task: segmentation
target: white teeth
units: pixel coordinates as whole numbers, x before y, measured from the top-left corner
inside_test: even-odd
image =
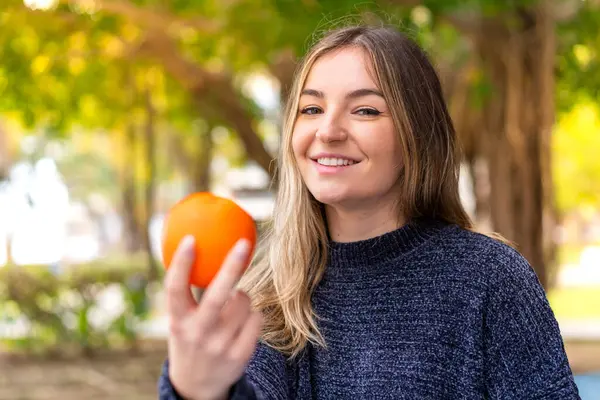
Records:
[[[355,162],[351,160],[346,159],[334,158],[318,158],[317,161],[319,164],[329,166],[344,166],[351,165],[355,164]]]

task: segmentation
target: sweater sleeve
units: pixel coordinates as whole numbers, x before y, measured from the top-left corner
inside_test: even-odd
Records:
[[[485,373],[487,394],[490,399],[512,399],[523,398],[543,400],[580,400],[567,357],[558,324],[548,302],[545,292],[533,270],[526,260],[515,252],[498,272],[496,283],[491,290],[484,320],[484,347],[486,363]]]
[[[260,342],[249,364],[245,373],[231,388],[228,398],[230,400],[284,400],[288,398],[288,384],[285,357],[271,348],[261,343]],[[159,378],[158,385],[159,400],[185,400],[177,392],[171,383],[169,377],[169,360],[167,359],[163,364],[161,374]]]

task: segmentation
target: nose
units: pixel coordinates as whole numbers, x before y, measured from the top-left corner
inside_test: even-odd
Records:
[[[347,131],[341,122],[336,118],[331,117],[324,118],[322,122],[319,126],[316,133],[316,138],[324,143],[328,143],[338,141],[342,141],[346,140],[347,136]]]

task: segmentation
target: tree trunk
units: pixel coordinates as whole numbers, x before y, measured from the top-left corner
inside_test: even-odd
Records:
[[[5,265],[13,266],[14,264],[14,260],[12,254],[12,244],[13,236],[12,232],[7,232],[6,237],[5,247],[6,257],[6,263]]]
[[[475,223],[480,229],[489,230],[491,223],[491,212],[490,183],[487,162],[480,157],[480,155],[475,155],[477,156],[467,158],[466,162],[472,182],[473,194],[475,201]]]
[[[198,192],[206,191],[210,190],[211,180],[211,173],[210,168],[212,160],[213,150],[212,127],[205,132],[202,132],[199,139],[198,148],[198,156],[194,158],[194,162],[192,168],[192,185],[193,191]]]
[[[144,243],[148,258],[149,275],[151,280],[158,277],[158,265],[152,251],[152,240],[150,229],[150,222],[155,210],[156,165],[156,143],[155,120],[155,110],[152,102],[151,93],[148,88],[145,94],[145,103],[147,120],[144,131],[145,135],[145,160],[147,171],[144,190],[145,209],[144,228]]]
[[[178,169],[182,171],[189,180],[191,184],[191,190],[195,192],[206,191],[210,190],[211,180],[211,173],[210,168],[212,160],[214,144],[211,136],[212,128],[210,128],[205,132],[201,132],[197,144],[191,152],[190,146],[186,146],[179,133],[173,132],[170,134],[169,145],[169,153],[176,164]]]
[[[546,289],[548,282],[548,271],[553,244],[551,234],[554,227],[553,199],[551,187],[550,152],[550,136],[553,123],[554,59],[555,51],[554,20],[541,3],[535,8],[519,11],[513,15],[518,22],[509,28],[506,17],[489,24],[482,24],[482,31],[476,40],[477,48],[495,89],[484,110],[486,132],[483,151],[488,161],[491,184],[491,215],[494,230],[513,242],[531,264]]]
[[[481,107],[473,106],[478,103],[473,97],[472,86],[474,77],[480,68],[476,57],[471,57],[467,62],[458,67],[455,63],[437,65],[444,92],[455,127],[463,153],[463,161],[466,165],[472,182],[472,194],[475,200],[474,221],[478,229],[485,231],[489,231],[491,214],[490,205],[490,185],[487,164],[485,156],[482,152],[482,142],[486,140],[481,135],[483,119]]]
[[[136,133],[134,124],[130,124],[126,129],[125,142],[125,149],[124,153],[125,157],[124,163],[122,189],[122,201],[126,250],[131,253],[137,252],[141,249],[141,245],[143,241],[140,232],[137,215],[138,203],[136,193],[135,171],[134,167],[135,163]]]
[[[12,160],[10,148],[8,135],[5,127],[0,123],[0,183],[8,179],[10,173],[10,169],[12,165]]]

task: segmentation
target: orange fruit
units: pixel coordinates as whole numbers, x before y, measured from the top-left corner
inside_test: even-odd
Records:
[[[171,207],[167,214],[164,222],[162,244],[163,261],[165,268],[169,268],[175,252],[182,239],[187,235],[193,235],[195,239],[195,260],[190,277],[190,284],[205,289],[210,283],[220,268],[227,254],[238,240],[242,238],[249,240],[251,247],[246,266],[250,263],[250,258],[256,244],[256,226],[252,217],[232,200],[216,196],[208,192],[198,192],[187,196]]]

